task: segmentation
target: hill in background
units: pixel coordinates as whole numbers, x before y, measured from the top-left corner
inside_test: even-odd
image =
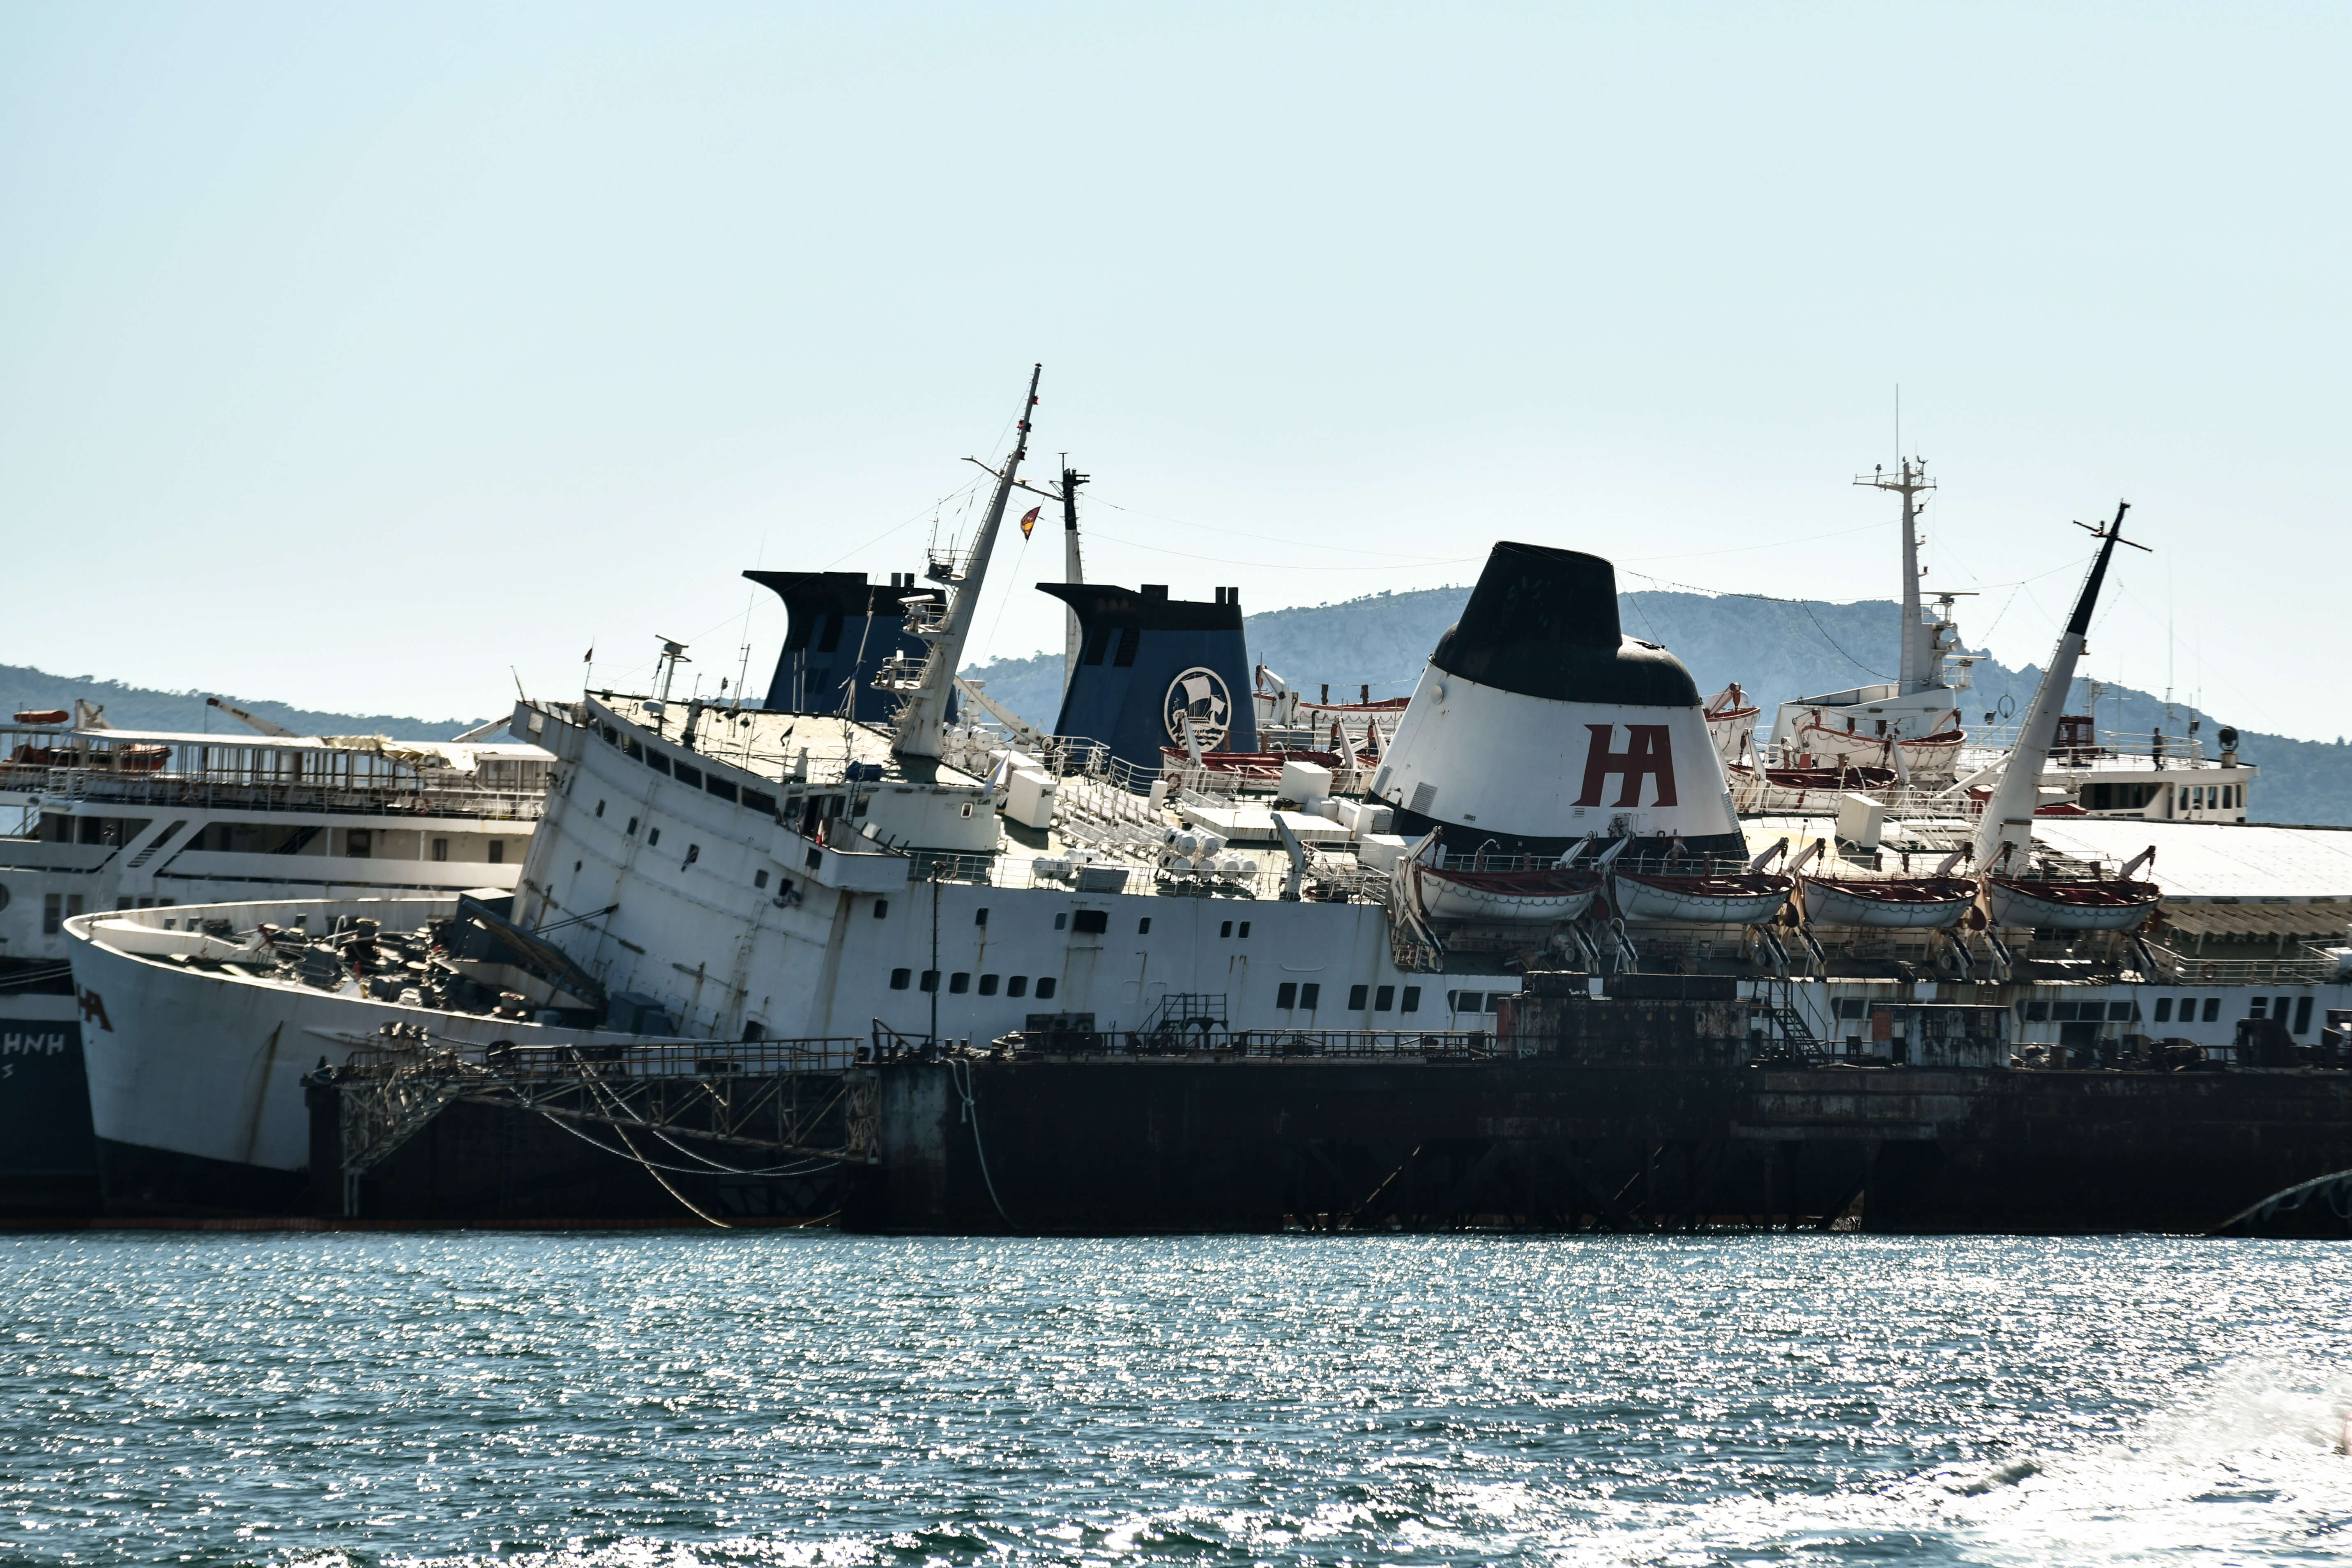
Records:
[[[1780,701],[1890,679],[1901,608],[1891,600],[1828,604],[1643,591],[1619,595],[1624,631],[1667,646],[1689,667],[1704,695],[1737,680],[1768,717]],[[1470,591],[1465,586],[1363,597],[1338,604],[1285,609],[1244,617],[1250,654],[1313,698],[1328,680],[1335,699],[1352,698],[1367,684],[1375,699],[1408,694],[1438,637],[1458,616]],[[2263,769],[2251,798],[2253,817],[2266,822],[2352,825],[2352,753],[2342,742],[2309,742],[2246,731],[2242,727],[2241,757]],[[966,676],[984,680],[990,696],[1040,726],[1050,727],[1058,714],[1063,656],[1058,652],[972,667]],[[2141,734],[2161,728],[2179,737],[2192,716],[2200,718],[2210,756],[2217,721],[2179,703],[2168,724],[2160,697],[2120,686],[2104,690],[2096,715],[2100,730]],[[2041,678],[2038,668],[2011,668],[1988,658],[1975,665],[1972,689],[1960,696],[1965,721],[1973,727],[1990,711],[2022,712]],[[2081,711],[2088,693],[2078,680],[2070,711]]]
[[[400,715],[338,713],[301,709],[279,702],[196,691],[172,692],[139,688],[89,676],[64,677],[26,667],[0,665],[0,699],[9,715],[20,710],[70,709],[76,697],[104,710],[105,721],[118,729],[202,733],[206,732],[255,733],[236,720],[205,705],[209,694],[300,734],[382,735],[397,741],[446,740],[488,721],[484,719],[425,720]]]

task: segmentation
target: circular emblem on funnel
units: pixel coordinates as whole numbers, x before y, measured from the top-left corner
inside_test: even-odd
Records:
[[[1203,751],[1213,750],[1222,744],[1231,726],[1231,699],[1227,684],[1213,669],[1196,666],[1177,675],[1169,687],[1163,700],[1164,725],[1172,742],[1180,746],[1185,744],[1187,725]]]

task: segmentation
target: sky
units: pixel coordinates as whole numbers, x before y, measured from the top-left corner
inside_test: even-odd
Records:
[[[985,499],[965,458],[1003,454],[1031,363],[1045,366],[1029,473],[1082,468],[1087,577],[1200,596],[1234,584],[1249,611],[1469,581],[1498,537],[1608,554],[1622,583],[1853,601],[1898,592],[1895,504],[1853,479],[1906,450],[1940,483],[1924,518],[1930,586],[1960,590],[1963,636],[2013,664],[2045,659],[2089,549],[2077,529],[2129,499],[2134,538],[2092,637],[2088,673],[2191,700],[2242,727],[2316,738],[2352,731],[2333,584],[2352,574],[2345,512],[2352,10],[2318,5],[971,6],[55,5],[0,4],[0,662],[341,710],[471,714],[580,689],[646,679],[658,634],[690,641],[704,690],[772,667],[784,618],[745,567],[908,571],[933,536],[969,538]],[[1060,645],[1058,530],[1006,532],[983,590],[973,659]]]

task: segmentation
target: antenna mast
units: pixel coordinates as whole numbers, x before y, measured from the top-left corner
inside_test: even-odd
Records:
[[[1926,477],[1924,458],[1898,458],[1898,476],[1890,479],[1880,468],[1870,476],[1856,476],[1854,485],[1898,493],[1903,497],[1902,541],[1903,577],[1898,696],[1927,689],[1933,658],[1933,630],[1922,620],[1916,518],[1926,494],[1935,489],[1935,484]]]
[[[932,573],[953,590],[942,615],[933,605],[918,605],[910,612],[908,627],[930,647],[916,685],[896,716],[896,749],[903,757],[935,758],[941,754],[941,737],[955,676],[975,616],[987,564],[1026,449],[1042,364],[1035,365],[1018,420],[1016,443],[1001,473],[986,518],[959,575],[949,562],[944,574]]]
[[[1076,507],[1076,489],[1091,478],[1066,466],[1066,453],[1061,475],[1060,494],[1064,514],[1066,554],[1065,581],[1073,584],[1084,583]],[[1065,685],[1066,689],[1075,672],[1080,654],[1081,626],[1075,607],[1066,608]]]

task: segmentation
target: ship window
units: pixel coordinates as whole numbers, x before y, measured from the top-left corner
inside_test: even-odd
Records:
[[[1138,929],[1138,935],[1149,934],[1151,923],[1151,918],[1147,916],[1139,919]]]
[[[1366,984],[1353,984],[1349,990],[1348,1006],[1350,1011],[1361,1011],[1368,1005],[1370,987]]]
[[[667,774],[672,771],[669,761],[666,755],[656,751],[648,750],[644,752],[644,762],[656,772]]]
[[[594,815],[598,819],[604,816],[606,808],[606,801],[601,798],[596,805]]]
[[[1319,983],[1302,983],[1300,988],[1299,1007],[1308,1010],[1314,1010],[1319,1004]]]
[[[874,910],[874,918],[878,919],[886,918],[888,910],[888,901],[887,898],[878,898],[875,900]]]
[[[992,996],[998,994],[1000,983],[1000,975],[993,973],[982,973],[979,978],[978,994],[984,996]]]
[[[1234,922],[1229,920],[1222,922],[1219,934],[1221,939],[1229,939],[1233,936],[1234,929]]]
[[[772,795],[746,788],[741,791],[740,803],[746,807],[770,816],[775,816],[777,808],[776,797]]]
[[[449,840],[446,837],[435,837],[432,841],[430,859],[436,862],[446,862],[448,858]],[[634,831],[635,822],[632,818],[631,830]]]
[[[2171,1021],[2173,1004],[2173,999],[2168,996],[2157,999],[2155,1010],[2154,1022],[2164,1023]]]
[[[348,829],[346,853],[349,858],[370,858],[372,854],[372,832],[366,829]]]
[[[980,907],[975,911],[974,925],[982,928],[987,927],[989,917],[989,909],[985,907]]]
[[[755,871],[753,881],[756,889],[764,889],[769,880],[769,873],[766,869],[762,868]]]
[[[2109,1003],[2107,1016],[2111,1021],[2135,1021],[2135,1005],[2131,1001]]]
[[[2309,1027],[2314,1001],[2310,995],[2297,997],[2295,1008],[2295,1017],[2292,1032],[2297,1034],[2305,1033]]]
[[[1250,936],[1251,929],[1251,922],[1245,921],[1239,923],[1236,934],[1239,939],[1246,939]]]
[[[659,839],[659,830],[657,826],[647,828],[647,841],[649,846],[657,846]]]
[[[625,754],[633,759],[642,760],[645,754],[638,742],[634,739],[624,739],[621,743]]]
[[[1112,662],[1115,667],[1123,668],[1130,667],[1134,664],[1139,644],[1139,628],[1130,626],[1121,630],[1118,648]]]
[[[674,775],[681,783],[692,787],[699,787],[704,784],[703,774],[699,769],[679,761],[674,767]]]
[[[1374,992],[1373,1007],[1375,1011],[1391,1011],[1393,1007],[1396,988],[1391,985],[1381,985]]]
[[[919,984],[921,990],[927,993],[934,992],[938,989],[939,972],[935,970],[926,970],[922,972]]]
[[[970,972],[955,972],[950,977],[949,990],[950,994],[961,994],[968,992],[971,981]]]
[[[1108,911],[1101,910],[1082,910],[1076,912],[1071,928],[1076,933],[1103,933],[1107,931],[1108,922]]]
[[[1059,931],[1067,929],[1068,921],[1068,913],[1065,911],[1055,914],[1054,930]]]
[[[902,967],[893,969],[890,975],[889,985],[892,990],[904,990],[909,987],[911,977],[911,970]]]
[[[1014,975],[1008,978],[1005,987],[1005,994],[1009,997],[1016,998],[1024,996],[1027,992],[1028,977],[1022,975]]]
[[[1039,976],[1036,981],[1035,995],[1040,999],[1049,999],[1055,995],[1057,983],[1054,976]]]
[[[2210,1023],[2218,1021],[2221,1004],[2221,997],[2207,997],[2203,1004],[2201,1021]]]
[[[712,775],[705,781],[705,790],[715,796],[731,802],[738,801],[738,791],[736,785]]]
[[[41,930],[44,935],[52,935],[58,933],[61,928],[62,911],[62,896],[57,893],[48,893],[44,896],[44,901]]]
[[[2263,1018],[2266,1014],[2267,998],[2261,996],[2253,996],[2250,1002],[2248,1016],[2257,1019]]]
[[[492,838],[488,845],[488,859],[490,864],[504,864],[506,843],[503,838]]]
[[[1422,988],[1418,986],[1404,986],[1402,991],[1399,1011],[1402,1013],[1417,1013],[1420,1004]]]
[[[1294,1009],[1296,1005],[1297,986],[1296,983],[1285,982],[1278,984],[1276,1005],[1278,1009],[1285,1010]]]

